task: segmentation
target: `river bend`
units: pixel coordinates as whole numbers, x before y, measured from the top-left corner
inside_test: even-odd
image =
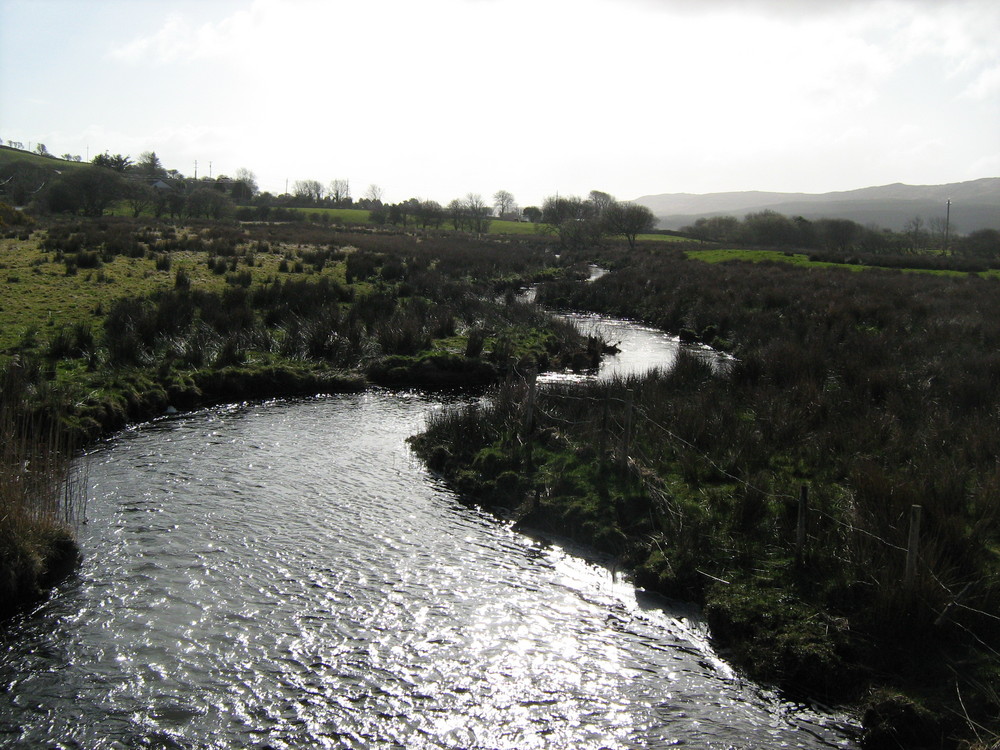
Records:
[[[98,446],[86,459],[90,495],[87,524],[81,528],[83,567],[36,610],[0,627],[0,746],[12,748],[636,748],[684,746],[702,748],[853,748],[845,718],[790,704],[738,677],[707,647],[705,631],[692,611],[637,592],[602,563],[528,539],[490,515],[464,505],[411,455],[405,441],[442,402],[432,397],[373,391],[358,394],[213,408],[137,426]]]

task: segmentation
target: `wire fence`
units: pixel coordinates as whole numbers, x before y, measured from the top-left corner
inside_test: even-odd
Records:
[[[801,561],[811,547],[830,542],[829,533],[824,536],[812,530],[819,526],[838,531],[842,544],[855,547],[855,565],[866,554],[874,556],[879,546],[889,569],[902,569],[902,577],[893,579],[888,572],[881,573],[875,582],[884,587],[900,589],[924,600],[928,605],[940,609],[935,624],[950,620],[957,611],[967,611],[992,621],[1000,621],[997,614],[973,607],[963,601],[973,587],[973,582],[944,582],[932,563],[921,554],[921,524],[923,517],[921,505],[911,505],[908,518],[900,517],[891,530],[907,540],[905,544],[888,538],[842,512],[838,514],[808,500],[808,487],[802,484],[797,494],[760,486],[750,479],[727,469],[708,453],[653,416],[650,409],[637,401],[631,389],[618,394],[610,387],[597,394],[571,392],[566,386],[541,388],[522,407],[520,415],[522,443],[527,439],[528,429],[557,428],[593,437],[599,460],[616,464],[639,478],[651,499],[668,520],[677,523],[683,513],[671,499],[671,490],[659,479],[665,457],[648,454],[649,438],[661,439],[677,450],[711,468],[717,476],[748,493],[775,504],[798,504],[796,533],[784,541]],[[939,591],[933,602],[919,592],[918,582],[931,582]],[[529,373],[525,381],[532,384],[533,376]]]

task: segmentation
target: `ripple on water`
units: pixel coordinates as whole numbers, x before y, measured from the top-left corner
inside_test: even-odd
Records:
[[[627,748],[678,745],[719,748],[851,748],[838,718],[791,705],[739,679],[707,648],[706,633],[692,612],[642,595],[600,566],[520,536],[485,514],[464,507],[411,459],[404,439],[421,428],[430,401],[371,393],[203,411],[127,431],[90,457],[90,523],[81,531],[86,563],[35,615],[21,619],[2,630],[4,659],[0,665],[0,741],[8,746],[185,747]]]

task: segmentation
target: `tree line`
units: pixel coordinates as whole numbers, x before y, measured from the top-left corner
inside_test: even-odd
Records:
[[[648,207],[632,203],[619,202],[611,195],[602,191],[592,190],[586,199],[575,196],[568,197],[552,196],[545,199],[540,216],[541,221],[553,227],[557,233],[563,246],[574,249],[600,245],[606,235],[623,236],[634,251],[638,235],[652,230],[656,222],[655,216]]]
[[[977,230],[965,236],[959,236],[954,227],[941,220],[926,222],[920,217],[913,217],[900,232],[873,226],[865,226],[849,219],[829,218],[810,220],[801,216],[789,217],[770,209],[747,214],[742,220],[732,215],[701,218],[679,231],[694,238],[707,242],[782,249],[805,249],[819,251],[818,259],[843,260],[853,257],[862,262],[872,256],[910,255],[914,253],[947,252],[979,258],[1000,258],[1000,232],[994,229]]]

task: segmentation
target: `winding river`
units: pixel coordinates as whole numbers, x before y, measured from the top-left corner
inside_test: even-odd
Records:
[[[79,532],[85,558],[81,569],[36,610],[0,626],[0,746],[8,748],[638,748],[683,746],[701,748],[852,748],[853,727],[844,716],[786,702],[735,675],[709,648],[704,627],[693,610],[640,592],[616,575],[613,565],[566,546],[545,545],[512,531],[509,525],[462,503],[411,455],[404,439],[422,429],[429,412],[446,406],[439,397],[374,391],[358,394],[213,408],[138,425],[96,447],[85,460],[89,490],[88,522]],[[665,354],[677,345],[661,334],[632,326],[624,349],[660,347]]]

